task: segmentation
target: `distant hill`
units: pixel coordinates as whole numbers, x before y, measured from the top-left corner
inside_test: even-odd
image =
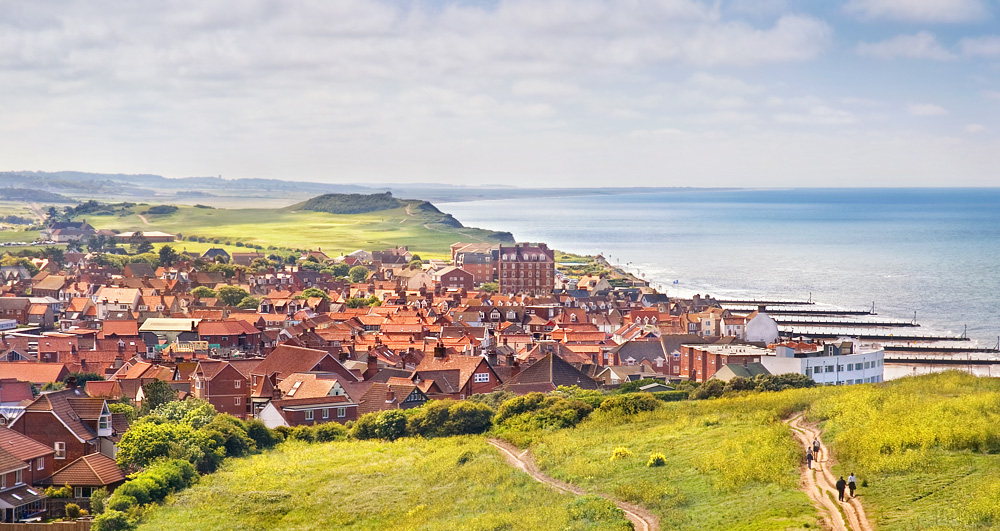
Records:
[[[55,193],[39,190],[23,188],[0,188],[0,199],[15,201],[34,201],[45,202],[68,203],[75,203],[79,202],[68,197]]]
[[[409,202],[392,197],[391,192],[370,194],[346,194],[334,193],[321,195],[288,207],[289,210],[304,210],[337,214],[358,214],[405,207]]]

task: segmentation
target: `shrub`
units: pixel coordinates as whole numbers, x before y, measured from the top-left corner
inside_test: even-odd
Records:
[[[697,400],[712,398],[717,398],[723,395],[725,388],[725,383],[720,380],[714,379],[710,379],[701,385],[690,394],[690,398]]]
[[[130,521],[125,513],[117,510],[109,510],[95,518],[91,527],[92,531],[131,531],[137,527]]]
[[[306,425],[300,425],[292,429],[289,435],[291,439],[300,440],[306,442],[314,442],[316,439],[316,435],[312,426]]]
[[[109,496],[107,489],[102,487],[102,488],[93,491],[90,499],[91,513],[96,515],[104,512]]]
[[[338,441],[346,439],[348,435],[348,430],[344,425],[334,422],[329,422],[315,426],[315,440],[319,442],[325,442]]]
[[[641,387],[651,384],[663,384],[662,380],[650,378],[642,378],[644,379],[622,383],[615,391],[619,394],[639,392]]]
[[[410,415],[407,422],[407,433],[411,435],[418,435],[429,437],[476,434],[483,433],[492,426],[493,410],[485,404],[467,401],[432,401],[413,411]]]
[[[660,407],[661,403],[652,394],[643,392],[619,395],[610,397],[602,403],[598,410],[609,414],[626,415],[634,415],[640,412],[647,411],[652,411]]]
[[[249,438],[256,444],[257,448],[262,449],[272,448],[277,444],[281,442],[284,438],[280,432],[267,428],[265,424],[258,419],[244,421],[244,428]]]
[[[352,436],[357,439],[380,439],[392,441],[407,435],[407,418],[401,410],[388,410],[386,411],[369,413],[361,416],[354,425],[352,431]]]
[[[679,390],[673,391],[663,391],[651,393],[655,398],[661,401],[667,402],[682,401],[688,399],[689,395],[689,391]]]
[[[517,396],[514,392],[496,390],[490,393],[472,395],[468,400],[475,403],[481,403],[486,405],[495,411],[504,402]]]
[[[62,487],[58,487],[50,486],[45,489],[45,493],[46,497],[51,498],[69,498],[73,497],[74,492],[72,487],[67,484]]]
[[[647,467],[653,467],[664,466],[666,463],[666,458],[664,454],[657,452],[651,454],[647,463]]]
[[[81,516],[81,510],[78,504],[73,503],[69,503],[64,506],[65,513],[67,518],[75,520]]]
[[[123,494],[119,494],[116,490],[116,493],[110,497],[107,504],[105,513],[122,511],[126,511],[137,504],[136,498]]]
[[[613,449],[611,454],[610,461],[615,461],[632,457],[634,454],[628,448],[624,447],[617,447]]]
[[[613,530],[632,530],[633,526],[626,518],[624,512],[612,502],[602,497],[594,495],[585,495],[577,498],[568,504],[568,512],[571,519],[583,523],[597,524],[594,528]]]

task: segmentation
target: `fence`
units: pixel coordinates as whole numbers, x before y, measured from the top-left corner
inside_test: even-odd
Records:
[[[0,530],[5,531],[90,531],[91,527],[91,520],[80,520],[78,521],[46,523],[0,523]]]

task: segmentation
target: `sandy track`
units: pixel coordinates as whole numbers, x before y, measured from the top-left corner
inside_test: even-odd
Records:
[[[148,220],[142,215],[140,214],[136,214],[139,218],[145,225],[149,225],[150,224]]]
[[[526,473],[534,479],[558,491],[578,495],[587,494],[582,488],[563,482],[542,473],[534,462],[529,450],[521,450],[511,444],[501,440],[491,438],[486,441],[499,449],[510,464]],[[632,523],[637,531],[659,531],[659,526],[658,518],[647,509],[606,497],[618,506]]]
[[[811,445],[813,440],[819,440],[821,449],[813,464],[813,469],[801,468],[801,483],[803,489],[819,510],[824,522],[834,531],[874,531],[873,527],[868,520],[861,502],[855,497],[849,498],[847,502],[837,502],[838,493],[835,486],[837,479],[830,469],[833,463],[829,450],[822,441],[820,429],[805,422],[801,413],[794,416],[787,421],[793,433],[805,452]],[[847,517],[846,523],[843,515]]]

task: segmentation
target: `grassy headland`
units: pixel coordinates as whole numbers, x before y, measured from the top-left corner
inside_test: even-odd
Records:
[[[619,518],[602,519],[574,518],[571,505],[578,498],[548,489],[510,466],[481,437],[454,437],[430,440],[410,438],[394,442],[358,441],[308,444],[290,440],[269,453],[231,461],[218,472],[202,479],[201,483],[177,496],[172,504],[155,510],[140,530],[200,531],[234,529],[278,531],[283,530],[370,529],[405,530],[452,529],[554,530],[625,529],[626,522]]]

